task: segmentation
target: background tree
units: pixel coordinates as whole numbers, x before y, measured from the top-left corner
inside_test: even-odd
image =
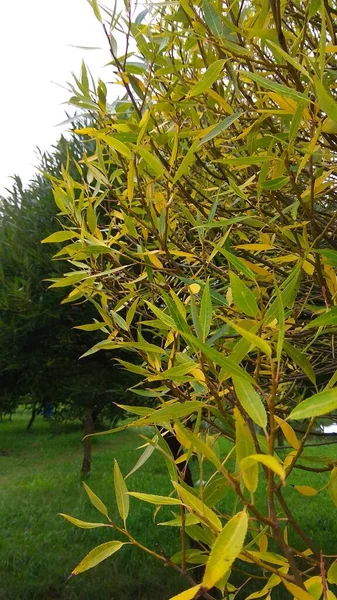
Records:
[[[183,456],[175,461],[159,429],[149,441],[143,461],[153,448],[164,455],[173,489],[167,498],[129,491],[117,464],[115,468],[115,491],[122,524],[108,517],[107,525],[125,536],[126,541],[139,545],[127,528],[130,495],[155,505],[172,504],[175,518],[166,525],[180,526],[181,551],[173,557],[143,549],[181,572],[193,586],[174,600],[214,597],[214,585],[225,598],[239,591],[248,577],[265,577],[259,596],[268,596],[272,588],[282,584],[294,598],[335,597],[329,585],[336,583],[336,564],[308,536],[292,513],[292,485],[303,496],[330,492],[332,511],[337,503],[337,462],[306,453],[306,447],[317,418],[328,414],[333,420],[337,405],[335,347],[336,307],[336,192],[337,105],[335,95],[336,10],[328,2],[200,1],[162,4],[135,16],[128,1],[123,19],[107,10],[101,13],[96,0],[90,0],[97,19],[101,22],[109,45],[116,81],[125,88],[125,98],[112,109],[106,102],[106,85],[90,83],[84,71],[72,89],[72,103],[95,112],[97,128],[85,127],[79,133],[95,142],[95,153],[82,157],[90,175],[75,188],[68,172],[55,185],[55,197],[61,213],[70,219],[71,226],[65,229],[71,241],[64,249],[72,270],[58,281],[74,285],[69,299],[94,298],[108,334],[105,341],[95,345],[92,351],[121,349],[133,352],[143,360],[141,367],[124,360],[124,368],[143,374],[143,393],[157,398],[158,408],[137,407],[134,412],[141,418],[128,425],[166,427],[183,448]],[[93,550],[72,573],[80,573],[120,549],[124,543],[113,540]],[[296,471],[328,472],[327,484],[321,489],[296,484]],[[186,484],[183,465],[196,455],[199,468],[196,490]],[[113,28],[125,29],[126,53],[120,57],[113,36]],[[189,565],[206,565],[202,583],[190,580]],[[281,455],[276,450],[277,430],[281,429],[290,447]],[[266,490],[266,504],[258,507],[253,496],[259,484]],[[201,549],[188,549],[186,535],[196,539]],[[77,526],[94,526],[65,517]],[[225,439],[230,443],[230,453],[223,451]],[[241,574],[239,585],[232,576]],[[96,508],[98,501],[88,492]]]
[[[90,321],[97,313],[92,305],[83,303],[69,307],[61,303],[64,293],[64,289],[47,292],[48,285],[46,277],[60,277],[65,271],[66,263],[59,261],[52,262],[51,246],[42,246],[40,240],[59,228],[59,221],[56,216],[57,210],[53,198],[51,184],[42,174],[37,174],[25,189],[19,177],[15,177],[13,189],[0,203],[1,218],[0,227],[0,391],[0,414],[10,414],[20,404],[27,403],[33,408],[28,428],[32,426],[36,413],[41,410],[59,420],[82,420],[86,433],[92,433],[98,420],[116,423],[121,415],[121,410],[112,402],[123,402],[126,396],[127,379],[120,370],[113,365],[110,355],[92,356],[79,360],[92,344],[92,335],[96,335],[97,341],[102,337],[76,328],[85,319]],[[40,171],[48,170],[50,177],[60,176],[70,154],[73,161],[69,168],[75,180],[78,173],[74,163],[82,155],[82,144],[76,137],[68,146],[63,136],[51,153],[41,156]],[[88,439],[84,445],[83,473],[90,470],[90,443]],[[98,329],[94,321],[88,330]]]

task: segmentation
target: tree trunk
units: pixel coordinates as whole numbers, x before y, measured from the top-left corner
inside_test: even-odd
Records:
[[[280,427],[277,431],[277,443],[279,447],[283,447],[284,445],[284,438],[283,433]]]
[[[92,455],[91,451],[92,447],[91,437],[90,437],[83,440],[83,457],[81,473],[84,478],[90,473],[91,467],[91,461]],[[90,434],[94,433],[94,422],[92,416],[92,408],[87,408],[85,412],[84,422],[83,427],[83,433],[84,437]]]
[[[27,431],[30,431],[34,422],[36,415],[36,403],[33,403],[32,407],[31,416],[26,428]]]

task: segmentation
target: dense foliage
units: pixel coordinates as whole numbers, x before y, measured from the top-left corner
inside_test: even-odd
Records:
[[[104,353],[100,356],[79,360],[90,346],[93,334],[76,329],[82,322],[95,316],[95,309],[88,304],[69,307],[61,303],[64,295],[63,290],[47,291],[48,286],[47,277],[61,277],[66,269],[66,263],[59,261],[52,262],[52,246],[42,246],[39,241],[60,227],[50,182],[38,173],[27,187],[23,187],[19,177],[14,178],[14,187],[0,203],[1,218],[0,231],[0,414],[8,414],[14,411],[19,403],[33,406],[33,415],[40,409],[60,420],[83,420],[89,412],[94,421],[106,419],[113,424],[121,417],[121,410],[113,402],[122,402],[126,394],[127,379],[113,364],[111,356]],[[51,153],[41,157],[40,170],[49,172],[49,177],[59,177],[69,154],[73,159],[81,157],[82,143],[75,138],[69,146],[62,137]],[[71,174],[76,179],[77,171],[72,167]]]
[[[109,42],[114,81],[123,86],[126,95],[112,106],[107,103],[104,82],[92,83],[83,67],[81,79],[75,82],[71,102],[95,115],[96,125],[77,132],[95,143],[95,151],[83,155],[79,170],[86,164],[89,173],[76,185],[68,171],[54,185],[55,202],[71,223],[53,239],[69,241],[63,250],[71,269],[56,285],[72,285],[68,300],[94,300],[106,337],[90,351],[124,349],[141,357],[142,366],[123,360],[122,367],[143,377],[141,393],[157,400],[153,409],[137,407],[131,427],[150,424],[156,427],[137,469],[154,450],[164,455],[172,488],[169,496],[154,495],[134,492],[130,495],[157,506],[172,505],[173,519],[167,524],[177,528],[182,550],[173,557],[142,548],[182,573],[192,586],[175,599],[214,598],[214,585],[227,599],[240,590],[231,575],[240,572],[242,586],[248,577],[261,577],[259,597],[268,596],[275,586],[284,586],[292,598],[335,598],[329,586],[337,582],[335,557],[325,556],[294,517],[288,477],[300,469],[328,473],[324,489],[297,485],[298,502],[312,495],[330,493],[332,511],[337,504],[337,462],[305,453],[317,419],[337,410],[335,346],[337,267],[335,168],[337,144],[336,63],[337,12],[328,1],[204,0],[159,3],[135,16],[129,1],[122,17],[89,0]],[[127,526],[130,493],[116,462],[115,487],[121,523],[111,517],[90,489],[86,488],[93,504],[106,518],[106,525],[123,534],[127,542],[138,545]],[[124,542],[111,541],[95,548],[72,573],[85,571],[121,548]],[[193,489],[183,478],[194,456],[198,460],[198,481]],[[180,442],[182,456],[172,457],[163,427]],[[121,56],[113,36],[114,29],[125,32],[125,51]],[[194,580],[189,569],[194,565],[206,565],[201,583]],[[276,449],[279,430],[285,435],[289,449],[281,455]],[[265,489],[266,503],[257,505],[255,493],[259,485]],[[231,441],[230,453],[222,454],[220,438]],[[95,527],[101,524],[90,524],[65,516],[78,527]],[[189,548],[188,537],[198,544]]]

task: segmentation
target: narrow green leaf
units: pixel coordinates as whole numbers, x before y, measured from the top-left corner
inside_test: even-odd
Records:
[[[114,463],[114,483],[116,499],[118,510],[121,517],[125,523],[129,513],[129,501],[128,490],[118,464],[117,460],[115,458]]]
[[[241,461],[248,456],[252,455],[255,451],[254,442],[248,426],[237,407],[234,408],[235,432],[235,445],[237,464],[240,465]],[[258,485],[258,465],[255,461],[250,467],[243,470],[240,474],[246,487],[250,493],[254,494]]]
[[[222,59],[216,61],[211,64],[201,78],[189,91],[186,95],[186,98],[190,98],[198,95],[209,89],[215,82],[219,77],[220,74],[223,69],[226,60]]]
[[[330,310],[314,319],[306,325],[306,328],[337,325],[337,307],[334,307],[330,309]]]
[[[195,153],[198,147],[198,141],[194,141],[190,147],[188,151],[184,157],[177,170],[173,179],[173,184],[177,183],[188,171],[191,165],[195,160]]]
[[[337,104],[335,100],[331,95],[326,89],[324,85],[319,78],[315,76],[314,81],[317,98],[321,108],[333,121],[337,122]]]
[[[309,361],[306,357],[304,353],[295,347],[285,340],[284,339],[283,346],[284,350],[290,357],[302,370],[307,376],[310,381],[316,386],[316,377],[313,369]]]
[[[234,113],[224,119],[213,127],[205,136],[201,138],[198,144],[198,147],[211,140],[225,130],[240,117],[242,113]]]
[[[56,232],[45,238],[40,242],[43,243],[56,243],[66,241],[74,238],[79,236],[76,232],[67,230],[68,231],[60,231]]]
[[[241,405],[255,423],[264,429],[267,424],[267,417],[265,408],[259,395],[250,383],[238,377],[234,376],[232,379],[236,394]]]
[[[126,144],[125,144],[116,138],[111,136],[105,135],[101,135],[100,138],[101,139],[110,147],[114,150],[118,152],[130,160],[132,159],[132,153]]]
[[[282,296],[278,287],[276,281],[274,281],[274,286],[276,293],[277,310],[278,328],[277,350],[276,354],[278,365],[279,370],[280,366],[283,346],[284,345],[285,325],[285,317],[284,308],[282,300]]]
[[[297,59],[293,57],[287,52],[278,44],[277,44],[270,40],[268,40],[267,45],[276,50],[276,52],[297,70],[310,80],[311,78],[308,72],[304,67]]]
[[[241,71],[240,74],[246,78],[250,79],[265,89],[269,89],[279,94],[293,99],[297,101],[304,101],[309,102],[309,98],[304,94],[294,89],[265,78],[255,73],[252,73],[248,71]]]
[[[223,31],[223,27],[221,18],[209,0],[204,0],[202,5],[205,21],[211,32],[211,33],[217,37],[222,37],[224,32]]]
[[[161,177],[162,176],[164,172],[164,168],[161,163],[159,159],[148,150],[145,148],[138,146],[136,150],[139,155],[140,155],[150,168],[150,169],[157,177]]]
[[[253,383],[254,381],[252,377],[243,369],[237,364],[229,358],[222,353],[213,348],[210,347],[205,343],[191,335],[183,333],[182,334],[190,344],[200,351],[208,358],[213,362],[218,365],[225,368],[228,373],[232,376],[235,375]]]
[[[253,293],[247,285],[243,283],[239,277],[235,273],[231,272],[229,273],[230,279],[230,284],[232,292],[234,303],[238,308],[248,316],[255,317],[259,314],[259,310],[256,299]]]
[[[299,403],[290,414],[288,418],[290,420],[300,420],[325,415],[337,408],[337,388],[323,391]]]
[[[128,492],[128,495],[157,506],[164,505],[181,505],[181,501],[176,498],[167,496],[155,495],[143,493],[133,492]]]
[[[200,312],[199,316],[202,334],[202,341],[205,341],[209,333],[212,321],[212,304],[210,292],[209,282],[207,281],[204,287],[201,303]]]
[[[330,496],[336,508],[337,506],[337,467],[334,467],[332,471],[331,472],[330,478],[328,486],[328,491]]]
[[[93,492],[87,484],[83,481],[82,483],[86,492],[88,495],[91,502],[96,509],[108,519],[109,519],[108,511],[107,508],[97,495]]]
[[[300,101],[297,105],[295,112],[292,118],[289,133],[289,140],[290,142],[294,140],[296,136],[302,120],[303,116],[304,110],[306,107],[306,102],[302,101]]]
[[[278,177],[270,180],[266,180],[261,183],[260,187],[265,190],[279,190],[283,188],[288,182],[290,177],[284,176],[281,177]]]
[[[148,445],[143,452],[134,466],[126,476],[125,479],[126,479],[134,473],[144,465],[151,456],[153,453],[156,447],[155,445]],[[157,435],[151,440],[155,443],[158,439],[158,436]]]
[[[94,548],[77,566],[72,572],[71,575],[76,575],[96,566],[98,564],[119,550],[124,544],[123,542],[115,541],[109,541]]]

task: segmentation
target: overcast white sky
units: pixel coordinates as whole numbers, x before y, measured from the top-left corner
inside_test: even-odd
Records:
[[[69,93],[52,82],[56,82],[62,85],[71,80],[70,72],[79,73],[82,57],[84,59],[96,79],[98,75],[105,81],[109,80],[109,67],[104,67],[110,58],[99,22],[95,18],[87,0],[0,0],[0,61],[1,83],[0,106],[1,130],[0,157],[0,194],[5,194],[5,187],[11,187],[10,175],[19,174],[26,184],[37,162],[35,152],[36,145],[44,151],[56,141],[63,129],[56,125],[65,119],[65,110],[70,108],[61,104],[69,99]],[[100,46],[103,50],[87,51],[69,47],[71,45]],[[105,0],[106,5],[112,7],[113,3]],[[120,0],[119,7],[124,4]]]

